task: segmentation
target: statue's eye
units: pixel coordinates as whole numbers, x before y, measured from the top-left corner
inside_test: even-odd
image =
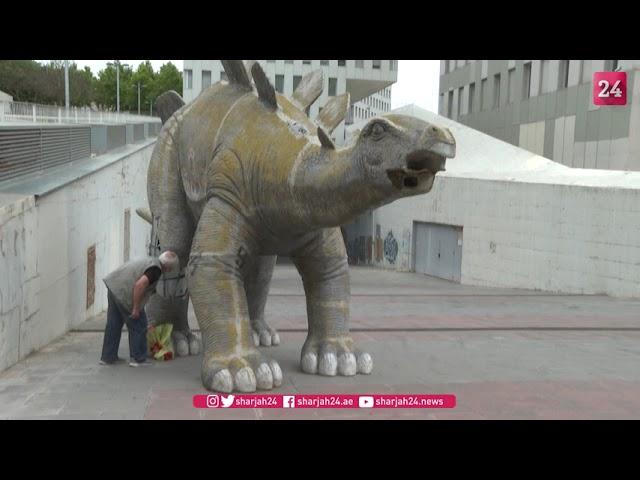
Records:
[[[384,126],[379,123],[377,123],[373,125],[371,132],[372,136],[377,137],[379,137],[384,134],[385,130]]]

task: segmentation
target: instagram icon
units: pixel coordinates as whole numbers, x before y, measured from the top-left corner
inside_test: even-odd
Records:
[[[219,407],[219,399],[218,395],[208,395],[206,401],[207,407],[210,408],[215,408]]]

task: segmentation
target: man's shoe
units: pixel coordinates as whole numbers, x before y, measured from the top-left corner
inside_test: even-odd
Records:
[[[100,365],[110,365],[119,364],[124,362],[124,359],[117,357],[115,361],[111,362],[108,362],[101,359],[99,362]]]
[[[133,360],[132,359],[129,363],[129,366],[132,367],[144,367],[152,365],[150,361],[147,360],[140,362]]]

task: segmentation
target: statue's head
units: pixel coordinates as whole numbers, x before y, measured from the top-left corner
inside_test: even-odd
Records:
[[[369,121],[362,129],[353,147],[355,156],[361,164],[367,182],[375,188],[383,190],[391,197],[396,198],[426,193],[431,190],[435,176],[439,171],[444,171],[446,159],[455,157],[455,139],[449,130],[410,116],[393,114],[389,114]]]

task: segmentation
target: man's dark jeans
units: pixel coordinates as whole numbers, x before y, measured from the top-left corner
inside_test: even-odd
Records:
[[[107,320],[103,344],[101,360],[107,363],[112,363],[116,361],[120,342],[123,325],[126,323],[128,331],[130,356],[137,362],[144,362],[147,358],[147,318],[143,308],[140,311],[140,315],[138,319],[132,319],[129,313],[124,310],[117,301],[111,292],[107,288],[108,294],[108,301]]]

